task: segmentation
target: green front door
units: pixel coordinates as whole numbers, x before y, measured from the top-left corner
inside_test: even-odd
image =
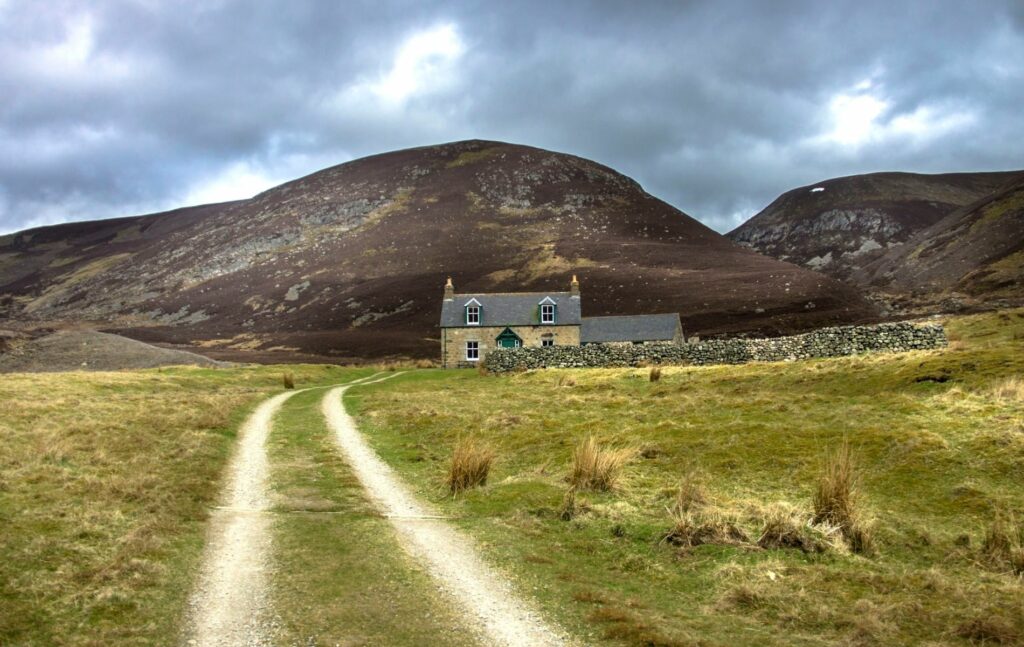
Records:
[[[496,340],[498,348],[517,348],[523,345],[520,337],[513,332],[510,328],[506,328],[502,333],[497,336]]]

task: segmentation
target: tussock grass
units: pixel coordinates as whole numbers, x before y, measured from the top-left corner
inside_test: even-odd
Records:
[[[295,387],[294,375],[291,373],[284,373],[282,376],[283,387],[286,389],[294,389]]]
[[[959,637],[968,640],[973,644],[1020,645],[1024,634],[1015,622],[1006,617],[1001,610],[992,609],[959,625],[954,633]]]
[[[670,512],[675,516],[680,516],[709,504],[709,497],[705,488],[702,476],[697,472],[692,470],[687,472],[680,481]]]
[[[662,370],[660,366],[654,366],[650,368],[649,375],[649,382],[655,382],[659,381],[662,375]]]
[[[1024,575],[1024,523],[1019,522],[1014,516],[1003,511],[998,511],[987,528],[981,546],[981,552],[987,562],[992,566],[998,569],[1006,569],[1016,575]]]
[[[1019,376],[1015,376],[1004,380],[995,385],[990,391],[991,396],[996,400],[1013,402],[1024,403],[1024,378]]]
[[[471,488],[486,485],[489,473],[496,456],[494,450],[473,437],[466,437],[459,440],[454,448],[445,480],[447,486],[452,494],[457,494]]]
[[[749,543],[749,537],[742,527],[740,519],[732,512],[715,508],[702,507],[675,516],[673,526],[662,540],[671,545],[683,548],[691,548],[707,544],[724,545],[741,545]]]
[[[874,550],[873,522],[867,518],[861,508],[859,487],[860,479],[851,448],[848,442],[845,438],[839,447],[827,454],[823,472],[819,478],[813,499],[814,516],[811,521],[816,525],[824,524],[839,527],[852,552],[867,554]]]
[[[631,448],[609,448],[601,447],[593,436],[588,436],[578,444],[573,453],[569,482],[574,489],[581,490],[608,491],[615,489],[619,485],[624,466],[635,456],[635,450]]]
[[[807,553],[813,553],[842,550],[842,536],[839,528],[820,523],[816,525],[804,514],[788,503],[778,502],[767,508],[763,516],[761,533],[756,542],[758,546],[767,549],[779,549],[784,548],[797,549]]]

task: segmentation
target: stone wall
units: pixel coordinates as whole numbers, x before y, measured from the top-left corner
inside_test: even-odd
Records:
[[[489,353],[495,352],[497,336],[505,330],[506,326],[467,326],[442,329],[442,366],[447,368],[475,366],[477,362],[467,362],[465,356],[465,341],[478,341],[480,350],[480,361],[485,361]],[[523,340],[524,347],[541,347],[543,338],[550,337],[556,347],[563,346],[579,347],[580,342],[580,325],[536,325],[534,326],[513,326],[509,327]]]
[[[870,352],[901,352],[945,347],[948,343],[943,327],[936,324],[916,325],[905,322],[870,326],[850,326],[825,328],[795,336],[761,339],[712,339],[682,345],[662,344],[638,345],[596,344],[542,348],[501,349],[492,351],[487,357],[486,366],[490,371],[501,372],[536,368],[599,367],[626,367],[648,364],[702,365],[719,364],[737,364],[755,361],[783,361],[844,356]]]

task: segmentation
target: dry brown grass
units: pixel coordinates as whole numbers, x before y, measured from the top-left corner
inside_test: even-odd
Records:
[[[998,610],[993,609],[989,612],[979,615],[957,627],[956,635],[975,644],[1019,645],[1024,637],[1012,621],[1003,616]]]
[[[874,551],[873,523],[865,516],[860,508],[859,476],[857,466],[848,442],[844,440],[838,448],[827,455],[823,473],[819,479],[813,499],[814,514],[811,522],[816,525],[824,524],[839,527],[851,550],[858,553],[866,554]]]
[[[283,385],[285,389],[295,389],[294,375],[291,373],[284,373],[282,376]]]
[[[649,372],[649,382],[655,382],[659,381],[662,375],[662,370],[660,366],[652,366]]]
[[[569,481],[573,488],[580,490],[609,491],[616,488],[619,484],[624,466],[634,457],[636,451],[631,448],[602,448],[593,436],[587,436],[574,450]]]
[[[681,516],[689,512],[704,506],[710,501],[704,486],[702,476],[694,471],[689,471],[681,480],[670,511],[675,516]]]
[[[494,450],[471,437],[465,437],[456,442],[446,479],[446,484],[452,494],[457,494],[468,489],[485,485],[491,468],[496,456]]]
[[[985,534],[981,547],[981,551],[985,559],[989,564],[998,569],[1006,569],[1017,575],[1024,575],[1024,523],[1019,523],[1011,514],[999,511],[994,517]]]
[[[992,388],[990,393],[993,398],[1001,401],[1020,402],[1024,402],[1024,378],[1016,376],[1007,379],[999,383]]]
[[[758,546],[767,549],[793,548],[806,552],[822,552],[837,549],[842,541],[840,528],[823,524],[813,525],[807,515],[791,505],[783,502],[778,502],[768,507],[763,514],[761,534],[756,542]]]
[[[728,511],[712,508],[703,508],[674,516],[674,525],[662,540],[667,543],[683,548],[690,548],[706,544],[725,545],[742,545],[749,542],[749,537],[741,526],[738,516]]]

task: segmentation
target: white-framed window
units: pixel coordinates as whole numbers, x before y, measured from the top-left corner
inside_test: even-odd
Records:
[[[466,341],[466,361],[479,361],[479,341]]]
[[[466,321],[467,325],[480,325],[480,306],[471,305],[466,307]]]
[[[542,341],[542,347],[549,347],[554,346],[554,339],[552,338],[543,338]]]
[[[541,304],[541,324],[551,324],[555,323],[555,306],[552,304]]]

